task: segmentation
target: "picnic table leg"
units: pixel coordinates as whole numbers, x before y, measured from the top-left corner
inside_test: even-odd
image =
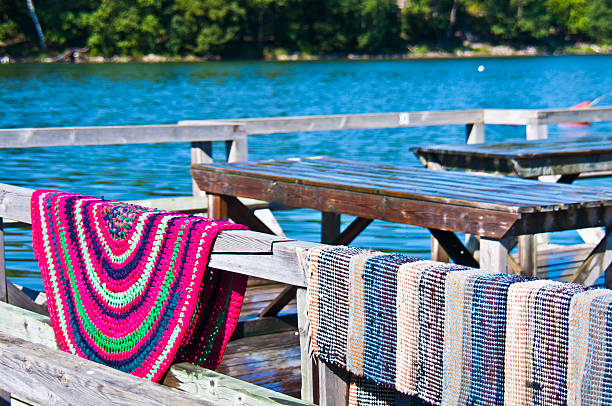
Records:
[[[226,202],[221,195],[207,194],[208,204],[208,217],[215,220],[228,220],[228,206]]]
[[[480,242],[480,268],[502,273],[506,272],[508,265],[508,254],[510,242],[505,240],[497,240],[481,237]]]
[[[537,239],[536,235],[523,235],[518,237],[519,257],[519,263],[521,272],[521,275],[529,277],[537,277]]]
[[[322,212],[321,231],[321,242],[325,244],[331,244],[337,239],[340,234],[340,214],[336,213],[328,212]]]

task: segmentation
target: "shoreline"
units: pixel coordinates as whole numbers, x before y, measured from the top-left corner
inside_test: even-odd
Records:
[[[139,57],[127,56],[117,56],[107,57],[87,55],[87,49],[79,48],[68,49],[54,57],[13,57],[6,55],[0,57],[0,64],[39,63],[74,63],[81,64],[124,63],[151,63],[186,62],[231,61],[268,61],[272,62],[313,61],[359,61],[382,60],[414,60],[500,58],[557,56],[566,56],[583,55],[587,56],[602,55],[612,55],[612,46],[600,47],[593,44],[576,44],[568,49],[549,52],[540,50],[535,47],[529,47],[518,49],[503,45],[493,46],[486,44],[473,44],[477,47],[466,49],[458,49],[454,51],[431,51],[421,52],[415,47],[416,52],[401,54],[354,54],[308,55],[308,54],[276,52],[266,53],[265,57],[250,59],[230,58],[224,59],[218,55],[202,56],[167,56],[150,54]]]

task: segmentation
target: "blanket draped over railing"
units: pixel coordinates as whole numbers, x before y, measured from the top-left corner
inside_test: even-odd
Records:
[[[612,290],[593,290],[580,285],[546,280],[529,280],[523,277],[414,258],[399,254],[388,254],[347,247],[318,247],[310,250],[310,278],[308,290],[309,303],[308,310],[312,348],[320,360],[346,369],[351,375],[349,405],[592,405],[609,404],[612,396]]]
[[[31,201],[33,247],[40,266],[52,324],[59,347],[65,351],[153,381],[159,381],[173,362],[185,361],[212,368],[216,367],[235,328],[246,288],[246,276],[207,268],[211,247],[219,230],[246,228],[240,225],[181,214],[154,210],[118,202],[53,191],[34,192]]]

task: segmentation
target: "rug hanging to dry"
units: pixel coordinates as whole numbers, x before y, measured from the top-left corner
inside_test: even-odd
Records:
[[[41,191],[33,193],[31,206],[34,251],[40,266],[53,328],[60,348],[65,351],[153,381],[159,381],[172,363],[186,361],[210,368],[216,367],[235,328],[242,303],[247,276],[214,270],[207,267],[211,247],[219,231],[229,229],[245,229],[241,225],[175,213],[154,210],[118,202],[53,191]]]

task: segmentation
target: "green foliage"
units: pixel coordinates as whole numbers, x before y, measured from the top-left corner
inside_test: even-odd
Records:
[[[400,52],[420,46],[431,49],[456,47],[466,38],[492,43],[533,44],[544,47],[564,49],[579,41],[612,44],[612,0],[33,0],[48,46],[52,52],[60,52],[68,47],[89,46],[93,55],[116,55],[137,56],[153,53],[163,55],[221,55],[225,57],[256,57],[277,55],[276,51],[314,55],[355,53],[382,54]],[[35,28],[29,15],[25,0],[0,0],[0,54],[8,50],[32,55],[40,51]]]

